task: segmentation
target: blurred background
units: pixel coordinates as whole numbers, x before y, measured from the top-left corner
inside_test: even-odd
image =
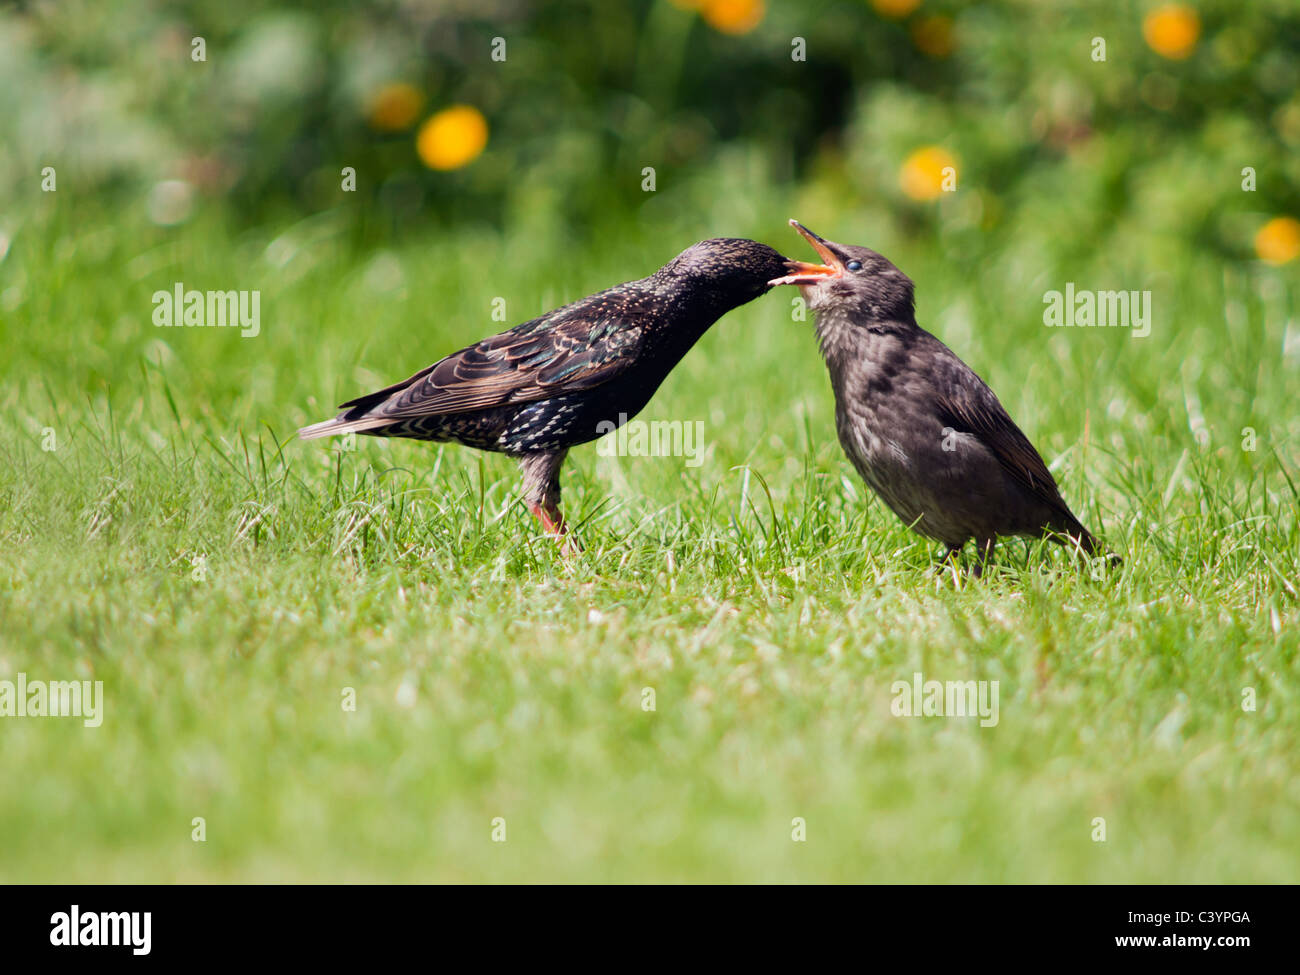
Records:
[[[971,4],[945,0],[636,0],[624,3],[511,0],[386,0],[382,2],[77,2],[10,4],[0,12],[0,181],[8,236],[47,201],[34,194],[42,167],[54,164],[61,190],[166,227],[179,227],[214,209],[241,227],[328,213],[362,244],[478,223],[579,246],[631,215],[668,227],[711,213],[720,233],[754,219],[758,198],[779,192],[787,210],[857,228],[880,250],[900,238],[939,237],[961,263],[1011,241],[1016,252],[1069,259],[1106,250],[1121,265],[1137,255],[1193,249],[1229,259],[1286,262],[1300,252],[1300,8],[1293,0],[1199,0],[1194,4],[1020,0]],[[941,172],[953,166],[960,192],[942,193]],[[355,169],[355,192],[341,190],[343,167]],[[1255,192],[1242,192],[1244,168],[1253,169]],[[645,167],[654,168],[655,191],[643,189]]]

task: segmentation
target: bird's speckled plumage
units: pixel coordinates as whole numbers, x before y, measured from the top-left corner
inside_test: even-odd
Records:
[[[782,283],[799,284],[815,316],[818,340],[830,377],[836,404],[836,424],[841,446],[864,480],[899,518],[919,533],[945,543],[950,555],[974,538],[982,551],[977,573],[999,535],[1039,536],[1050,533],[1059,541],[1069,539],[1091,554],[1099,544],[1072,514],[1041,456],[1007,413],[992,390],[945,344],[915,323],[913,281],[884,257],[869,249],[827,242],[802,229],[827,262],[820,270]]]
[[[720,316],[767,291],[769,280],[785,272],[789,262],[771,247],[746,239],[720,238],[693,245],[650,276],[594,294],[451,354],[403,381],[342,404],[338,417],[298,431],[304,439],[349,432],[459,443],[475,448],[506,453],[520,459],[525,485],[525,501],[549,530],[562,531],[558,474],[568,448],[597,438],[640,412],[674,366]]]

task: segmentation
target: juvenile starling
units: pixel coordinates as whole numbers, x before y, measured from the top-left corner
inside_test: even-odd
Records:
[[[870,249],[827,242],[792,219],[791,223],[825,262],[820,265],[794,262],[794,272],[770,283],[798,285],[815,316],[819,346],[829,372],[835,398],[837,431],[842,447],[864,480],[900,519],[919,533],[946,544],[945,564],[973,537],[979,549],[974,574],[980,575],[998,535],[1046,536],[1093,555],[1100,545],[1072,514],[1041,456],[1009,416],[991,389],[944,344],[915,323],[913,282],[887,259]]]
[[[560,509],[559,471],[570,447],[596,439],[640,412],[674,366],[720,316],[768,291],[770,280],[789,271],[793,264],[773,249],[748,239],[709,239],[687,249],[655,273],[584,298],[447,356],[403,381],[342,404],[338,417],[298,430],[303,440],[350,432],[456,443],[513,456],[521,466],[525,503],[547,533],[561,537],[567,533]]]

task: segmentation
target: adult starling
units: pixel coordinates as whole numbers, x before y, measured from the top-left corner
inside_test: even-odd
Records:
[[[868,248],[829,243],[792,219],[791,224],[814,247],[824,264],[795,263],[794,272],[770,283],[798,285],[815,316],[819,346],[829,371],[836,403],[836,422],[840,444],[864,480],[901,520],[922,535],[946,544],[946,563],[973,537],[979,549],[974,574],[979,575],[999,535],[1045,536],[1093,555],[1101,546],[1072,514],[1041,456],[1009,416],[991,389],[947,346],[915,323],[913,282],[887,259]]]
[[[547,533],[563,537],[567,531],[560,509],[559,473],[568,450],[612,430],[641,411],[671,370],[714,322],[727,312],[767,292],[770,280],[789,271],[793,264],[770,247],[747,239],[710,239],[690,247],[649,277],[616,286],[555,310],[447,356],[401,382],[344,403],[338,417],[298,430],[302,439],[349,433],[455,442],[478,449],[501,452],[517,459],[522,470],[525,503]]]

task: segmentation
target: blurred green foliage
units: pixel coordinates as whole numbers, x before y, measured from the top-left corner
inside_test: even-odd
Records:
[[[1252,258],[1253,235],[1272,215],[1300,215],[1300,9],[1294,0],[1202,0],[1188,6],[1196,18],[1189,57],[1163,57],[1144,36],[1143,24],[1160,3],[1027,1],[972,4],[908,0],[672,0],[532,2],[528,0],[326,0],[310,5],[246,1],[21,3],[0,13],[0,122],[6,135],[0,182],[13,211],[39,204],[40,169],[55,165],[63,184],[121,206],[149,206],[161,222],[183,222],[193,206],[227,206],[239,223],[265,223],[340,207],[364,239],[387,239],[394,231],[483,221],[500,228],[558,223],[573,234],[668,195],[667,207],[708,207],[722,172],[738,195],[786,193],[807,212],[869,227],[876,247],[926,231],[945,237],[956,255],[978,258],[986,235],[1007,234],[1014,251],[1066,260],[1104,252],[1120,266],[1179,247]],[[465,166],[440,172],[422,164],[416,141],[421,122],[452,104],[473,106],[489,124],[487,149]],[[960,192],[915,201],[900,190],[899,171],[912,151],[933,144],[956,160]],[[393,85],[416,102],[377,116]],[[356,169],[356,192],[343,193],[340,173]],[[1257,191],[1242,192],[1243,168],[1256,170]],[[643,190],[644,168],[655,168],[655,193]],[[202,38],[206,60],[194,61],[194,38]],[[1105,61],[1096,60],[1095,38],[1105,39]]]

